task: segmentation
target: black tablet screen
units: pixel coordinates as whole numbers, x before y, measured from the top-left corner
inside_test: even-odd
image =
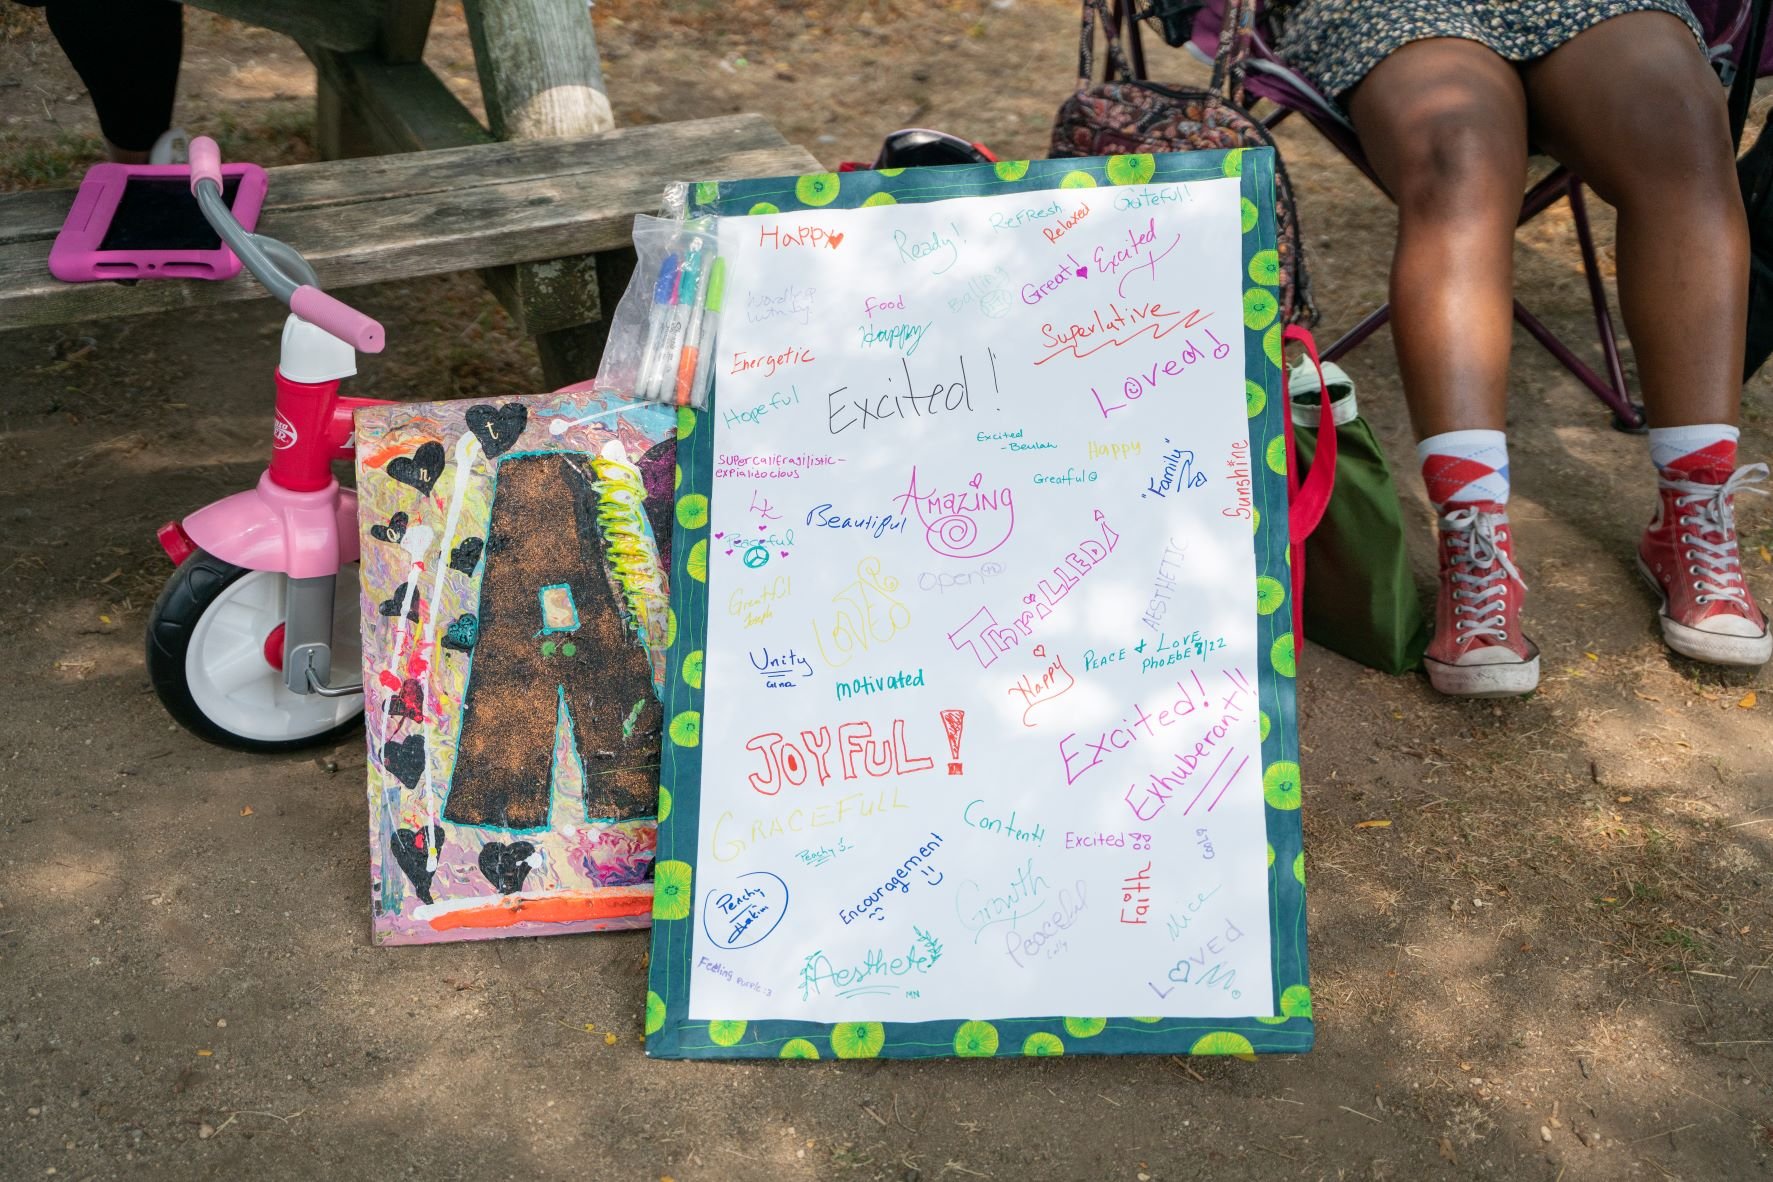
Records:
[[[124,192],[99,247],[101,251],[185,250],[212,251],[221,247],[219,236],[205,220],[187,180],[175,177],[155,178],[132,176],[126,183]],[[241,178],[231,176],[223,181],[223,198],[230,208],[234,205]]]

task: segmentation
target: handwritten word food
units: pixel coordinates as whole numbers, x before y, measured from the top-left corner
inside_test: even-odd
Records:
[[[1174,538],[1169,538],[1159,561],[1157,577],[1154,583],[1152,596],[1140,621],[1153,631],[1158,631],[1158,624],[1168,612],[1171,597],[1177,589],[1178,567],[1186,552],[1185,547],[1178,546]]]
[[[924,929],[913,926],[915,938],[905,955],[889,958],[884,949],[870,949],[855,965],[837,966],[823,951],[816,951],[807,957],[800,971],[801,1000],[807,1000],[829,987],[840,997],[892,992],[898,988],[889,982],[915,974],[927,974],[941,958],[943,951],[940,941]]]
[[[774,796],[785,786],[805,785],[810,773],[816,773],[819,787],[828,784],[833,777],[830,760],[833,751],[832,728],[824,725],[816,730],[801,730],[799,745],[775,731],[755,735],[744,743],[745,749],[761,755],[766,774],[748,773],[748,782],[757,793]],[[876,740],[870,722],[847,722],[837,726],[835,752],[842,781],[905,775],[933,768],[933,758],[910,755],[906,747],[905,719],[894,719],[890,725],[890,736]]]
[[[852,517],[846,513],[838,512],[832,504],[824,503],[813,507],[806,515],[805,524],[814,527],[838,530],[856,530],[865,532],[875,540],[879,540],[887,532],[903,532],[907,524],[907,518],[889,513]]]
[[[944,876],[928,862],[944,841],[939,834],[931,831],[930,840],[918,846],[916,852],[910,855],[876,888],[857,902],[854,906],[839,908],[838,915],[844,926],[863,918],[884,922],[886,915],[884,902],[892,893],[909,894],[913,882],[909,872],[915,868],[930,887],[939,886]]]
[[[904,294],[899,294],[892,297],[878,299],[873,296],[865,297],[864,302],[864,311],[867,318],[872,320],[876,311],[904,311],[906,306]]]
[[[1059,934],[1072,929],[1087,906],[1087,883],[1080,879],[1068,888],[1062,888],[1058,893],[1055,908],[1044,917],[1038,925],[1031,923],[1026,928],[1014,926],[1004,934],[1005,951],[1017,968],[1023,968],[1038,958],[1053,959],[1068,950],[1068,943],[1059,938]]]
[[[949,644],[957,650],[969,651],[983,668],[988,668],[1004,653],[1018,646],[1023,636],[1032,636],[1037,622],[1049,618],[1053,609],[1118,546],[1119,536],[1108,524],[1103,511],[1095,510],[1094,517],[1102,539],[1086,538],[1064,556],[1064,564],[1054,564],[1051,580],[1043,578],[1037,581],[1038,598],[1033,590],[1023,596],[1023,603],[1034,610],[1024,611],[1012,619],[1012,626],[999,625],[988,608],[981,608],[955,631],[948,633]]]
[[[1130,786],[1124,798],[1135,816],[1142,821],[1151,821],[1173,797],[1191,785],[1197,771],[1211,762],[1212,766],[1182,814],[1188,815],[1217,781],[1219,788],[1204,810],[1211,813],[1251,759],[1228,740],[1233,725],[1245,717],[1254,704],[1249,682],[1239,670],[1229,670],[1222,675],[1233,688],[1212,712],[1216,719],[1191,746],[1173,753],[1171,769],[1167,772],[1152,772],[1143,788],[1137,782]]]
[[[958,376],[950,380],[938,379],[927,387],[914,381],[908,358],[900,358],[901,374],[885,376],[886,390],[863,391],[859,398],[847,383],[827,393],[827,430],[833,437],[859,425],[865,433],[872,424],[931,418],[940,414],[974,410],[965,354],[957,356],[956,369]],[[994,393],[1001,394],[995,370],[995,355],[987,350],[988,368],[991,374]]]
[[[1123,924],[1141,925],[1148,922],[1146,917],[1150,909],[1151,889],[1150,873],[1153,863],[1147,862],[1140,870],[1122,880],[1121,887],[1122,898],[1119,922]]]
[[[766,688],[793,688],[813,676],[813,666],[809,659],[799,654],[792,648],[774,653],[766,645],[763,649],[748,654],[752,667],[763,679]]]
[[[975,799],[968,802],[963,811],[963,820],[965,824],[983,832],[999,834],[1011,841],[1037,845],[1043,843],[1046,833],[1044,826],[1037,822],[1030,828],[1021,828],[1016,824],[1017,814],[1013,808],[1007,819],[989,816],[984,799]]]
[[[839,591],[831,600],[834,613],[828,626],[822,626],[815,617],[813,625],[816,644],[825,663],[834,668],[845,666],[860,652],[866,652],[890,641],[911,624],[910,609],[892,594],[901,586],[897,578],[885,573],[879,560],[870,556],[857,563],[857,580]]]
[[[1015,521],[1014,493],[1009,487],[981,490],[983,473],[974,475],[968,490],[944,491],[938,487],[919,489],[917,468],[913,466],[907,488],[893,500],[901,515],[914,511],[924,528],[924,540],[932,551],[946,557],[973,558],[996,552],[1013,533]]]
[[[861,677],[835,683],[836,700],[844,701],[854,697],[865,697],[887,691],[923,687],[925,683],[923,669],[903,670],[878,677]]]

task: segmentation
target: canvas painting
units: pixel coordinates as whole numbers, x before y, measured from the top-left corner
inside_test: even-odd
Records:
[[[675,472],[672,411],[583,391],[499,400],[396,405],[361,409],[356,418],[373,936],[379,945],[644,927],[649,921],[657,817],[661,678],[675,623],[668,605],[667,569]]]

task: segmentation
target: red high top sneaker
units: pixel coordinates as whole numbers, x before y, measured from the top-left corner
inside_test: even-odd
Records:
[[[1664,638],[1670,649],[1696,660],[1721,665],[1758,666],[1773,658],[1773,641],[1766,618],[1747,589],[1741,567],[1734,515],[1734,495],[1740,491],[1766,495],[1766,490],[1748,487],[1768,480],[1767,463],[1740,466],[1724,480],[1722,470],[1694,475],[1716,475],[1716,480],[1680,479],[1669,469],[1659,479],[1659,504],[1638,548],[1638,568],[1662,598],[1660,618]]]
[[[1538,648],[1520,633],[1519,616],[1525,585],[1513,561],[1511,533],[1504,506],[1491,502],[1447,506],[1440,520],[1440,580],[1434,637],[1425,654],[1425,663],[1432,686],[1445,695],[1495,698],[1524,694],[1536,689],[1539,678]]]

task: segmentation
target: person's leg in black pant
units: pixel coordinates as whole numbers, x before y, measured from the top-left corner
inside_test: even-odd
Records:
[[[144,164],[157,139],[170,128],[182,51],[182,6],[169,0],[51,0],[44,6],[51,31],[89,91],[112,161]]]

